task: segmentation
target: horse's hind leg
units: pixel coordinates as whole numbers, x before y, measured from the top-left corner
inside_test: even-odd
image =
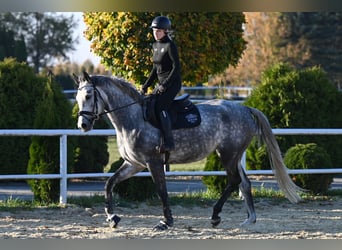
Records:
[[[213,208],[213,213],[211,219],[211,223],[213,227],[216,227],[221,221],[219,214],[222,210],[222,208],[224,204],[227,200],[231,194],[233,192],[238,189],[238,185],[240,184],[241,180],[240,176],[237,170],[237,162],[236,158],[232,155],[225,153],[227,154],[219,154],[222,164],[225,168],[226,169],[228,182],[227,186],[219,199],[215,204]]]
[[[247,215],[248,215],[247,219],[242,223],[241,222],[241,226],[249,225],[255,223],[256,221],[256,214],[255,212],[253,199],[251,191],[251,183],[249,179],[247,177],[240,163],[238,166],[239,173],[242,181],[241,182],[239,186],[241,192],[244,198],[245,203],[247,211]]]
[[[113,189],[115,185],[126,179],[127,179],[132,176],[136,173],[141,171],[144,168],[138,167],[132,166],[132,165],[125,161],[121,166],[115,173],[115,174],[108,179],[105,185],[105,210],[107,217],[107,222],[109,222],[110,226],[115,228],[119,222],[121,218],[114,214],[113,193]]]
[[[219,214],[222,210],[222,208],[224,204],[227,200],[231,194],[231,193],[237,189],[238,185],[238,183],[232,183],[231,184],[230,179],[228,175],[228,184],[223,193],[219,199],[215,204],[213,208],[213,213],[211,219],[211,223],[213,227],[215,227],[221,222],[221,218],[219,215]]]
[[[256,215],[255,213],[253,200],[251,192],[251,184],[249,180],[245,174],[241,166],[240,161],[241,157],[235,155],[227,154],[220,154],[221,161],[227,172],[228,183],[226,188],[219,200],[218,200],[214,206],[211,221],[213,227],[217,226],[221,221],[219,214],[222,210],[224,204],[234,190],[235,191],[239,186],[245,200],[245,204],[247,209],[248,217],[241,225],[246,225],[250,224],[255,223],[256,219]]]

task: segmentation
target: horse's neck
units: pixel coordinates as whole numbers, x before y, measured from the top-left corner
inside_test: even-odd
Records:
[[[129,130],[136,129],[140,127],[144,121],[143,120],[142,109],[141,105],[137,101],[130,97],[124,94],[114,94],[107,94],[107,111],[114,110],[108,113],[108,117],[115,128],[120,131],[125,130]]]

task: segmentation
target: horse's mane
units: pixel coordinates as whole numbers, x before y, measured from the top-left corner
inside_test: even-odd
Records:
[[[139,93],[134,85],[126,80],[125,79],[114,76],[95,75],[91,77],[93,84],[97,85],[96,86],[108,84],[113,84],[117,87],[122,91],[127,94],[131,97],[136,100],[140,100],[142,97]]]

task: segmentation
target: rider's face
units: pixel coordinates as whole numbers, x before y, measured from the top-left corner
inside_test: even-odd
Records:
[[[156,41],[157,39],[157,41],[160,40],[166,35],[165,30],[161,29],[157,29],[153,28],[153,35]]]

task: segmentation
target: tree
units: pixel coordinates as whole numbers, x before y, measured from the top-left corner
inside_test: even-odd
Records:
[[[243,104],[260,109],[268,118],[272,127],[277,128],[339,128],[342,123],[342,107],[341,103],[342,93],[335,88],[324,71],[318,67],[313,67],[299,70],[287,64],[281,63],[269,68],[264,72],[261,83],[251,94]],[[341,152],[342,144],[342,136],[321,135],[317,136],[313,135],[286,135],[277,138],[281,149],[284,153],[289,148],[299,143],[304,144],[314,142],[325,149],[329,154],[335,166],[340,166],[342,163],[342,156]],[[249,147],[247,154],[247,159],[251,154],[254,158],[260,153],[261,159],[264,155],[262,151],[257,153],[257,141]]]
[[[0,129],[24,129],[33,128],[34,122],[34,118],[36,115],[36,108],[42,97],[42,92],[45,82],[43,78],[35,74],[32,69],[25,63],[20,63],[11,58],[0,61]],[[0,143],[0,172],[3,174],[21,174],[26,173],[27,164],[29,156],[28,149],[31,141],[29,137],[6,137],[0,136]]]
[[[63,90],[71,90],[75,89],[75,84],[74,79],[72,75],[74,74],[79,75],[84,71],[88,72],[90,74],[97,74],[108,75],[110,72],[105,71],[104,66],[100,65],[99,65],[95,67],[93,64],[90,60],[86,60],[82,65],[75,63],[68,62],[64,63],[59,63],[50,68],[46,68],[42,70],[42,73],[47,72],[45,73],[51,72],[54,76],[55,80],[59,83]],[[70,98],[74,97],[75,93],[70,93],[66,95],[70,97]]]
[[[232,85],[245,86],[256,85],[260,83],[261,74],[271,65],[279,61],[274,55],[272,47],[273,47],[273,35],[276,29],[278,17],[281,13],[273,12],[245,12],[246,22],[244,26],[244,38],[247,42],[246,48],[237,66],[235,67],[230,66],[225,69],[223,73],[216,75],[211,79],[210,84],[217,85],[222,83],[228,83]]]
[[[107,144],[108,140],[108,136],[90,136],[92,137],[84,136],[80,136],[75,138],[74,145],[75,150],[74,153],[74,167],[73,172],[78,173],[94,173],[103,172],[104,168],[108,163],[109,159],[108,147]],[[103,116],[94,124],[94,129],[108,129],[112,127],[108,118]],[[73,114],[75,125],[77,122],[79,108],[76,103],[73,108]]]
[[[235,66],[241,56],[246,44],[242,37],[243,33],[242,25],[245,21],[244,15],[239,12],[228,13],[226,12],[212,12],[208,13],[202,12],[167,12],[163,13],[149,12],[117,12],[111,13],[107,12],[85,13],[84,18],[87,28],[84,33],[87,39],[93,42],[91,46],[93,51],[102,58],[101,61],[104,65],[112,70],[114,74],[122,76],[139,84],[143,84],[151,68],[152,63],[151,60],[152,54],[151,45],[153,38],[151,31],[149,27],[154,17],[161,15],[167,15],[172,21],[172,26],[174,30],[173,37],[178,46],[182,68],[182,75],[183,81],[189,84],[195,84],[199,82],[206,82],[209,76],[221,72],[229,65]]]
[[[46,66],[57,58],[67,59],[67,52],[74,49],[74,45],[76,42],[72,35],[72,29],[76,28],[76,23],[73,18],[73,16],[69,18],[59,15],[51,13],[25,12],[16,13],[6,13],[0,14],[0,19],[1,23],[16,34],[17,38],[24,37],[27,50],[29,64],[33,66],[36,73],[38,73],[41,68]]]
[[[12,57],[17,59],[15,60],[22,62],[26,62],[27,59],[26,46],[23,36],[16,38],[14,32],[12,31],[7,30],[1,23],[0,26],[0,60],[2,60],[7,57]]]
[[[48,129],[72,128],[74,124],[71,115],[72,109],[71,105],[62,92],[60,87],[50,76],[49,80],[45,79],[46,83],[44,87],[44,91],[42,100],[37,107],[37,112],[34,123],[34,127]],[[36,136],[32,138],[32,142],[30,146],[30,157],[27,169],[28,174],[54,174],[59,173],[59,156],[59,137],[46,137]],[[59,180],[30,180],[29,183],[34,194],[35,200],[49,203],[52,202],[57,202],[59,198]],[[70,142],[68,146],[69,165],[70,167],[72,156],[72,150]]]
[[[331,12],[246,12],[245,38],[248,43],[244,54],[236,68],[229,67],[224,73],[217,76],[213,79],[213,83],[226,82],[231,82],[236,85],[243,85],[256,84],[260,83],[261,73],[274,64],[280,62],[284,62],[299,69],[302,69],[315,66],[319,66],[326,71],[332,83],[341,89],[342,65],[342,14]]]

